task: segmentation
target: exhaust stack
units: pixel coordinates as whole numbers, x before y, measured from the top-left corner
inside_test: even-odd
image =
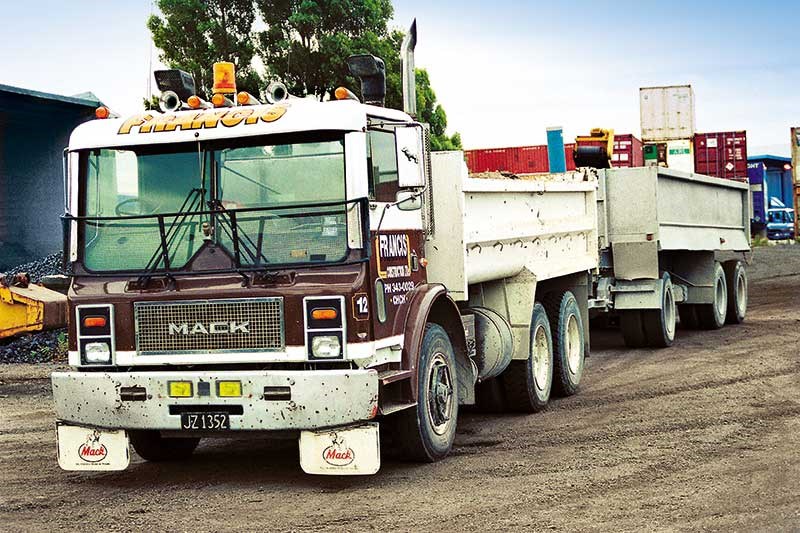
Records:
[[[401,49],[402,69],[403,111],[416,119],[417,110],[416,101],[416,92],[415,71],[414,52],[417,41],[417,36],[416,19],[414,19],[411,26],[402,43]]]

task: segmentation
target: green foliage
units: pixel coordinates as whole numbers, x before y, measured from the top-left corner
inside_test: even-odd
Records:
[[[154,44],[162,51],[161,60],[173,68],[181,68],[194,76],[200,96],[208,97],[213,83],[211,65],[217,61],[229,61],[237,65],[237,86],[244,90],[258,92],[260,81],[252,66],[255,50],[251,34],[255,16],[251,0],[158,0],[158,7],[164,15],[163,19],[154,14],[148,19],[147,26],[153,37]]]
[[[162,51],[161,60],[174,68],[180,68],[194,75],[200,94],[208,97],[212,85],[211,66],[215,61],[232,61],[237,67],[237,87],[257,95],[269,80],[280,80],[296,96],[314,95],[321,100],[330,97],[337,86],[346,86],[359,93],[361,83],[350,75],[345,60],[352,54],[369,53],[385,60],[387,79],[386,107],[402,109],[402,82],[400,48],[404,32],[387,28],[394,11],[390,0],[158,0],[158,6],[164,18],[153,15],[147,22],[155,44]],[[458,132],[449,138],[446,134],[447,118],[444,109],[437,102],[426,71],[417,70],[418,119],[431,124],[431,143],[434,150],[461,149],[461,140]],[[254,70],[254,59],[259,60],[265,69],[261,76]],[[264,23],[264,28],[254,29],[256,12]]]

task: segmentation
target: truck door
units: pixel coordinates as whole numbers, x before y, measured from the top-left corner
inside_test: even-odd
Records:
[[[371,244],[373,248],[370,269],[374,315],[374,332],[376,340],[393,338],[391,344],[400,344],[404,327],[403,320],[395,319],[404,316],[407,310],[409,293],[418,285],[426,281],[424,269],[421,264],[424,254],[424,238],[421,202],[421,193],[424,182],[424,153],[421,128],[417,126],[387,125],[378,119],[371,122],[367,137],[369,183]]]

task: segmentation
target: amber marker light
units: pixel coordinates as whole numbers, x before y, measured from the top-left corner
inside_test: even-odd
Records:
[[[110,114],[110,111],[107,107],[103,106],[99,106],[95,111],[95,115],[97,119],[105,119],[109,118]]]
[[[314,309],[311,314],[312,319],[317,320],[334,320],[338,317],[338,313],[335,309],[329,308],[323,308],[319,309]]]
[[[197,96],[193,95],[188,98],[187,103],[188,106],[193,109],[198,109],[201,107],[202,103],[201,99]]]
[[[216,107],[229,107],[233,105],[232,101],[223,94],[219,93],[215,93],[212,98],[212,104]]]
[[[83,326],[87,328],[105,327],[107,323],[106,318],[101,316],[92,316],[84,318]]]
[[[358,100],[354,93],[344,87],[339,87],[335,90],[334,95],[337,100]]]
[[[246,91],[242,91],[237,94],[237,103],[240,105],[256,105],[261,104],[256,98]]]

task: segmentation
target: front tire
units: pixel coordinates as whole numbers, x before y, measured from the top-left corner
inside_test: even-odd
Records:
[[[720,329],[725,325],[728,306],[728,290],[724,271],[720,263],[715,263],[714,278],[714,295],[713,302],[708,304],[700,304],[696,306],[696,310],[699,324],[701,328],[709,330]]]
[[[585,348],[585,333],[579,305],[573,293],[568,291],[549,294],[545,299],[545,308],[549,317],[553,341],[553,389],[558,396],[570,396],[577,392],[584,368]]]
[[[660,300],[661,305],[661,309],[648,309],[642,311],[642,323],[647,345],[653,347],[668,347],[672,345],[675,339],[677,318],[677,312],[672,282],[669,274],[665,272],[662,277]]]
[[[192,455],[200,442],[200,438],[166,438],[162,437],[159,431],[151,430],[133,430],[129,432],[130,442],[137,454],[144,459],[151,462],[175,461],[187,459]]]
[[[739,324],[744,322],[748,301],[748,281],[745,266],[741,261],[730,261],[723,264],[727,288],[727,296],[728,300],[726,322],[729,324]]]
[[[398,413],[396,436],[401,453],[405,459],[423,462],[435,462],[447,456],[451,449],[455,438],[458,412],[458,403],[455,353],[448,335],[440,325],[429,323],[426,327],[420,351],[417,368],[418,393],[416,407]]]
[[[530,332],[530,351],[527,360],[513,360],[502,376],[505,389],[507,405],[511,411],[532,413],[542,411],[549,402],[553,381],[553,340],[549,320],[544,307],[541,303],[536,303],[533,310]]]

